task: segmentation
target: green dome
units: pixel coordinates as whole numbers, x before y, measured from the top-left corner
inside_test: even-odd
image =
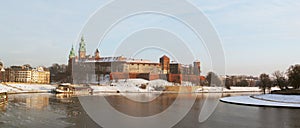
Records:
[[[73,45],[69,55],[69,58],[75,58],[76,54],[75,56],[75,51]]]
[[[80,53],[81,52],[85,52],[86,50],[86,46],[83,35],[81,38],[81,40],[79,48]]]

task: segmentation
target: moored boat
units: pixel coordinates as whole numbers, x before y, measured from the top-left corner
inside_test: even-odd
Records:
[[[87,85],[85,86],[76,85],[66,84],[61,84],[55,89],[55,93],[73,94],[91,94],[93,90],[88,86]]]
[[[0,104],[3,104],[7,102],[8,101],[8,97],[7,92],[0,92]]]

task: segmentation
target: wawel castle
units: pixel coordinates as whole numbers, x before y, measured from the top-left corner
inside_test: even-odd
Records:
[[[148,80],[162,79],[166,80],[170,82],[179,83],[179,84],[183,81],[188,81],[192,82],[196,84],[200,84],[200,61],[193,62],[193,64],[185,65],[178,63],[171,62],[169,57],[165,55],[160,58],[158,62],[153,62],[148,60],[127,58],[122,56],[110,57],[102,57],[98,49],[95,50],[94,55],[87,55],[86,44],[83,36],[79,44],[78,54],[77,55],[73,46],[70,52],[68,64],[68,78],[69,82],[77,84],[85,84],[101,82],[102,80],[111,79],[109,80],[123,79],[127,79],[140,78]]]

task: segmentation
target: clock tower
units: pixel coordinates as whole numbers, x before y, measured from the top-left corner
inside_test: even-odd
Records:
[[[79,59],[85,59],[86,57],[86,43],[83,36],[82,35],[81,40],[79,46]]]

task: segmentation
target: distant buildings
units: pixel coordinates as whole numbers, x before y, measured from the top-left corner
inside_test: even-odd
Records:
[[[8,82],[25,83],[32,83],[45,84],[49,84],[50,82],[50,74],[49,70],[43,67],[32,68],[30,65],[25,65],[21,66],[13,66],[4,69],[3,65],[0,79],[3,82]]]
[[[250,76],[242,75],[230,76],[226,75],[226,76],[221,77],[224,82],[225,80],[225,84],[227,84],[229,86],[245,87],[253,87],[257,86],[257,81],[258,83],[259,79],[258,77]]]
[[[160,79],[164,79],[170,81],[168,82],[180,83],[183,81],[188,81],[192,82],[196,84],[200,84],[200,62],[196,61],[193,65],[185,65],[177,63],[171,62],[169,57],[165,55],[159,59],[159,62],[153,62],[148,60],[140,59],[127,58],[122,56],[114,57],[101,57],[98,48],[93,55],[86,55],[86,43],[83,36],[79,44],[78,55],[76,55],[75,50],[73,46],[70,52],[69,57],[67,73],[69,82],[74,83],[96,83],[108,78],[111,80],[114,79],[119,79],[142,78],[148,80]]]
[[[31,83],[38,83],[49,84],[50,82],[50,71],[48,69],[41,67],[39,67],[34,69],[30,72],[32,73],[31,76],[32,76],[31,79]]]
[[[5,72],[4,65],[2,61],[0,61],[0,82],[4,81],[3,80],[4,72]]]

